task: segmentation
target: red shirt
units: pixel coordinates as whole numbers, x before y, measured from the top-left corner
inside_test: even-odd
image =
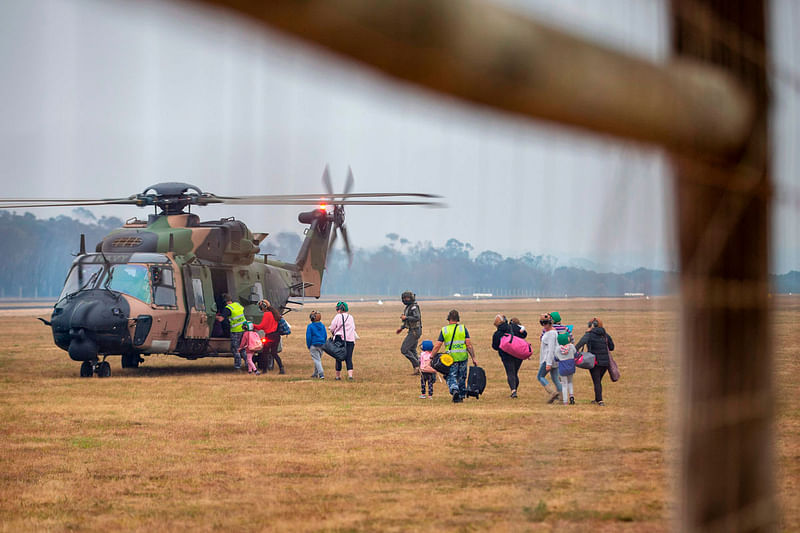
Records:
[[[258,324],[254,324],[254,329],[264,331],[265,334],[273,333],[277,331],[278,323],[275,319],[271,311],[267,310],[263,315],[261,322]]]

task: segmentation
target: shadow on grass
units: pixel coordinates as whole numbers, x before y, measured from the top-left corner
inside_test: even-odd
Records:
[[[88,380],[101,379],[105,380],[110,379],[135,379],[176,376],[226,375],[234,376],[241,375],[247,375],[247,371],[234,370],[232,366],[222,365],[185,365],[153,366],[149,367],[145,365],[135,369],[123,369],[112,363],[112,372],[110,378],[98,378],[96,375],[88,378],[80,378],[77,366],[74,374],[61,374],[52,377],[68,380]]]
[[[112,373],[112,377],[136,378],[140,378],[187,375],[191,376],[198,375],[247,375],[246,370],[235,370],[232,366],[222,365],[217,365],[213,366],[200,364],[201,365],[185,365],[163,366],[151,367],[143,366],[136,369],[130,369],[120,370],[115,374]]]

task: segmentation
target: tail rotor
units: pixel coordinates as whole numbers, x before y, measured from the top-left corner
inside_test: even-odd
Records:
[[[328,250],[329,254],[333,247],[340,232],[348,258],[348,264],[352,265],[352,251],[345,222],[345,212],[344,205],[336,200],[336,196],[334,193],[327,165],[322,177],[323,185],[331,195],[330,201],[333,206],[331,216],[332,216],[333,228]],[[351,191],[354,185],[354,179],[352,171],[349,166],[342,198],[345,198]]]

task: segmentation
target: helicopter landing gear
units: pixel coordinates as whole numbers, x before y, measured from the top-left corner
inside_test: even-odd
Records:
[[[122,355],[121,364],[122,368],[138,368],[139,364],[144,361],[143,360],[138,353],[132,352],[134,353],[127,353]]]
[[[111,376],[111,369],[110,364],[106,361],[102,361],[96,366],[95,371],[99,378],[105,378]]]
[[[96,361],[85,361],[81,364],[80,371],[80,377],[90,377],[94,374],[95,366]]]

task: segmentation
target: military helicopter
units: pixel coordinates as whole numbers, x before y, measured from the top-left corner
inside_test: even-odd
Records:
[[[218,196],[186,183],[170,182],[151,185],[141,193],[126,198],[70,199],[17,198],[0,200],[0,208],[106,205],[130,205],[155,208],[145,221],[134,217],[98,242],[94,252],[87,252],[84,235],[50,319],[41,321],[52,329],[54,343],[81,364],[80,377],[110,377],[111,369],[107,356],[120,355],[122,368],[136,368],[145,355],[161,353],[192,359],[207,357],[232,357],[228,337],[211,337],[218,308],[222,306],[221,296],[224,292],[244,306],[246,319],[259,322],[262,314],[255,303],[265,297],[284,314],[308,297],[319,298],[327,257],[340,232],[348,256],[352,256],[345,220],[345,205],[439,205],[435,195],[419,193],[350,193],[354,180],[349,169],[343,194],[334,194],[327,166],[322,178],[326,194]],[[295,263],[280,262],[260,253],[259,244],[267,237],[267,233],[252,233],[244,223],[231,217],[203,222],[190,208],[212,204],[255,205],[312,205],[316,208],[299,214],[298,221],[308,226]]]

